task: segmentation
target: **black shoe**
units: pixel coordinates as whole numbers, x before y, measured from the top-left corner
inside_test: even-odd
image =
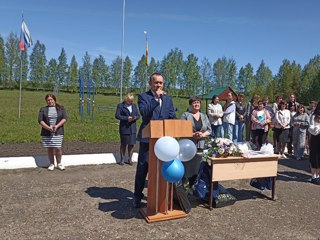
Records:
[[[133,207],[136,208],[141,208],[141,201],[135,200],[134,198],[133,203]]]
[[[123,166],[124,164],[124,162],[119,162],[119,165]]]
[[[272,190],[273,183],[273,179],[272,178],[268,178],[267,180],[266,178],[267,185],[266,183],[266,187],[268,190]]]
[[[129,165],[132,166],[133,164],[132,160],[127,160],[129,161],[125,163]]]
[[[252,179],[250,182],[250,184],[251,186],[256,188],[260,190],[264,190],[265,188],[265,186],[262,186],[259,180],[255,179]]]
[[[313,178],[312,180],[311,178],[311,183],[315,184],[316,185],[320,185],[320,178]]]

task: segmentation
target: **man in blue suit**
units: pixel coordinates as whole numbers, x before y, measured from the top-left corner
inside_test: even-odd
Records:
[[[151,89],[144,93],[138,95],[138,105],[140,113],[142,117],[142,123],[139,130],[137,138],[140,143],[138,160],[135,178],[135,182],[133,204],[135,208],[141,208],[141,200],[144,196],[143,191],[145,184],[146,177],[148,172],[149,148],[149,138],[142,138],[142,130],[149,124],[150,120],[176,119],[173,102],[171,97],[167,95],[163,89],[164,83],[164,77],[159,73],[154,73],[150,76],[149,83]]]

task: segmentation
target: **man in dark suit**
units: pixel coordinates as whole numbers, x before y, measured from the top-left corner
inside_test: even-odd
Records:
[[[138,134],[137,138],[140,143],[138,160],[135,178],[135,182],[133,204],[135,208],[141,208],[141,200],[144,196],[143,191],[145,184],[146,177],[148,172],[149,148],[149,138],[142,138],[142,130],[149,124],[150,120],[176,119],[173,102],[171,97],[167,95],[163,88],[164,84],[164,80],[163,76],[159,73],[154,73],[150,76],[149,83],[151,89],[144,93],[138,95],[138,105],[140,113],[142,117],[142,122]]]

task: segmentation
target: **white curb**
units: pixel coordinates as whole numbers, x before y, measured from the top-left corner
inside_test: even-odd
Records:
[[[62,155],[62,162],[64,166],[87,165],[91,165],[106,164],[115,163],[119,162],[120,156],[119,158],[119,153],[103,153],[99,154],[90,154],[68,155]],[[0,157],[0,169],[14,169],[27,168],[48,167],[49,163],[47,156],[29,156],[27,157]],[[138,153],[133,153],[132,158],[133,162],[137,162]]]

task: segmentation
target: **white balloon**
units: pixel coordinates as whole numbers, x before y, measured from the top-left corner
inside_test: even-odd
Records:
[[[157,158],[163,161],[170,161],[176,158],[176,157],[179,153],[180,149],[179,144],[175,138],[167,136],[164,136],[157,140],[154,147],[154,151]]]
[[[178,159],[184,162],[190,161],[196,154],[197,150],[196,146],[193,141],[192,141],[189,139],[182,139],[180,140],[179,141],[180,151],[178,157]]]

